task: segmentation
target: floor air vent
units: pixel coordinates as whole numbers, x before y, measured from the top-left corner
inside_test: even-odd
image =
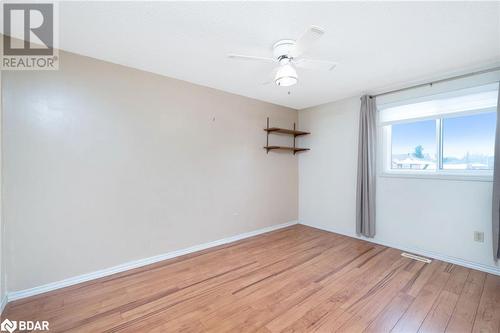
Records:
[[[419,261],[426,263],[431,263],[432,261],[433,260],[423,257],[422,257],[408,253],[402,252],[404,253],[401,253],[402,256],[408,258]]]

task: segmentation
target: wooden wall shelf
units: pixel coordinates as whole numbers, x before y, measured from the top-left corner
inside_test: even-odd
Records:
[[[264,148],[268,150],[266,151],[278,149],[279,150],[287,150],[295,152],[293,153],[304,151],[311,150],[308,148],[298,148],[283,146],[265,146]]]
[[[311,134],[309,132],[301,131],[297,130],[295,122],[293,125],[293,130],[283,128],[273,127],[269,127],[269,116],[267,119],[267,127],[263,129],[267,132],[266,144],[265,148],[267,153],[271,150],[285,150],[292,151],[294,155],[299,152],[310,150],[309,148],[300,148],[296,147],[296,137],[299,136]],[[283,146],[277,146],[269,145],[269,133],[277,133],[289,135],[293,135],[293,147]]]
[[[292,135],[297,136],[307,135],[311,133],[307,132],[295,130],[292,130],[274,127],[270,127],[272,128],[265,128],[264,130],[268,132],[272,132],[284,134],[288,134]]]

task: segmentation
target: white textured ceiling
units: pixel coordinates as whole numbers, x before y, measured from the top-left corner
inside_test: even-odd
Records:
[[[262,100],[299,109],[410,81],[479,66],[500,61],[500,2],[82,2],[60,3],[60,45],[62,49],[191,82]],[[317,25],[327,30],[322,39],[309,53],[309,57],[337,61],[340,65],[331,72],[299,71],[299,83],[290,89],[269,85],[262,85],[272,68],[272,64],[233,60],[226,57],[229,52],[270,56],[273,42],[286,38],[294,39],[309,25]]]

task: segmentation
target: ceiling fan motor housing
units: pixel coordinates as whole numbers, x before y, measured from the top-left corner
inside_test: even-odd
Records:
[[[284,59],[291,59],[290,55],[289,55],[296,47],[296,42],[293,40],[280,40],[273,45],[273,57],[279,62]]]

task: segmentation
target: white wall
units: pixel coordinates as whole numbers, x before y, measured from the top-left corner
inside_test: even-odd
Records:
[[[77,55],[61,52],[59,71],[28,71],[3,73],[3,180],[8,292],[18,291],[124,263],[278,224],[296,220],[298,208],[298,158],[288,153],[266,153],[264,149],[266,117],[270,116],[272,125],[292,127],[298,116],[294,110]],[[276,143],[290,138],[273,137]]]
[[[491,203],[492,183],[488,182],[395,178],[379,177],[377,179],[377,234],[374,241],[436,257],[452,259],[465,264],[476,265],[483,269],[500,273],[500,269],[493,261],[491,239]],[[300,139],[303,146],[310,147],[311,151],[299,156],[299,222],[309,225],[355,237],[355,199],[358,128],[360,100],[356,97],[299,111],[300,128],[311,131],[312,135]],[[485,232],[485,243],[474,242],[472,234],[475,230]]]
[[[6,301],[6,292],[5,273],[5,269],[4,267],[6,262],[4,257],[5,253],[4,248],[5,244],[4,239],[5,236],[3,218],[3,204],[2,195],[3,191],[2,180],[2,171],[1,173],[2,165],[2,154],[0,151],[0,312],[3,310],[2,307],[5,304],[2,302]],[[3,112],[2,109],[2,87],[1,83],[2,79],[2,73],[0,70],[0,148],[1,146],[1,132],[2,128],[1,125]]]
[[[299,145],[311,148],[308,152],[299,155],[299,221],[309,225],[346,234],[354,234],[355,204],[357,145],[357,128],[359,103],[357,99],[351,99],[299,111],[299,120],[300,128],[311,132],[313,134],[299,138]]]

